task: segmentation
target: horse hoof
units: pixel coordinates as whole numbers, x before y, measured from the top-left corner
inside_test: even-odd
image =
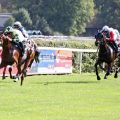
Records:
[[[6,79],[4,78],[6,77],[2,77],[2,80]]]
[[[16,79],[16,76],[12,76],[11,79]]]
[[[118,78],[117,74],[116,76],[115,74],[114,78]]]
[[[19,79],[15,79],[13,82],[17,82]]]
[[[97,77],[97,80],[101,80],[101,78],[99,77]]]

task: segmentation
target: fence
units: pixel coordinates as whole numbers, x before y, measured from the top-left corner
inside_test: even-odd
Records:
[[[82,67],[81,67],[82,66],[82,56],[83,56],[83,53],[94,53],[98,51],[95,49],[54,48],[54,47],[39,47],[40,52],[41,50],[47,50],[50,51],[50,50],[55,50],[55,51],[69,51],[69,52],[77,52],[79,57],[78,57],[79,58],[79,72],[81,75]],[[71,70],[69,70],[69,73]],[[42,59],[40,58],[40,59]],[[41,56],[40,56],[41,57]],[[72,60],[72,59],[71,59]],[[58,69],[59,69],[59,68]],[[55,73],[56,73],[56,72]]]
[[[37,35],[30,35],[30,38],[36,39],[40,39],[41,41],[41,39],[48,40],[93,40],[96,38],[92,37],[86,37],[72,36],[51,36]]]
[[[82,68],[81,70],[82,63],[82,59],[83,53],[92,53],[96,52],[96,49],[79,49],[65,48],[61,48],[45,47],[38,47],[38,49],[40,52],[39,60],[40,58],[40,63],[35,63],[34,61],[30,70],[28,72],[29,76],[31,74],[61,74],[72,73],[72,54],[73,52],[77,52],[79,56],[79,71],[81,75]],[[13,74],[17,73],[16,72],[16,68],[14,66],[13,68]],[[2,76],[2,73],[3,69],[0,69],[0,73]],[[8,72],[7,70],[7,74],[8,76]],[[2,50],[1,48],[0,51]],[[1,60],[1,55],[0,58]]]

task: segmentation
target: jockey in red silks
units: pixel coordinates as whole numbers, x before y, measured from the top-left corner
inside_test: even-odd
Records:
[[[116,42],[115,42],[117,38],[117,36],[114,29],[109,27],[105,25],[102,29],[101,31],[106,37],[106,41],[107,39],[108,43],[113,49],[117,54],[118,52],[118,48]]]

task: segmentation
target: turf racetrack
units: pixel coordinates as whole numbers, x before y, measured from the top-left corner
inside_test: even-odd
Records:
[[[115,80],[112,75],[107,79],[109,80],[105,80],[97,81],[96,78],[95,73],[91,73],[93,74],[84,74],[80,75],[76,74],[68,75],[48,75],[30,76],[26,78],[22,87],[20,86],[20,82],[15,83],[11,81],[8,77],[5,81],[0,78],[0,120],[119,120],[120,118],[120,79]],[[103,74],[102,77],[103,79]]]

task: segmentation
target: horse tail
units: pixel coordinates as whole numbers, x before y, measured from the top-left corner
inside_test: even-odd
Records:
[[[39,63],[39,58],[40,52],[36,50],[35,53],[35,59],[36,63]]]

